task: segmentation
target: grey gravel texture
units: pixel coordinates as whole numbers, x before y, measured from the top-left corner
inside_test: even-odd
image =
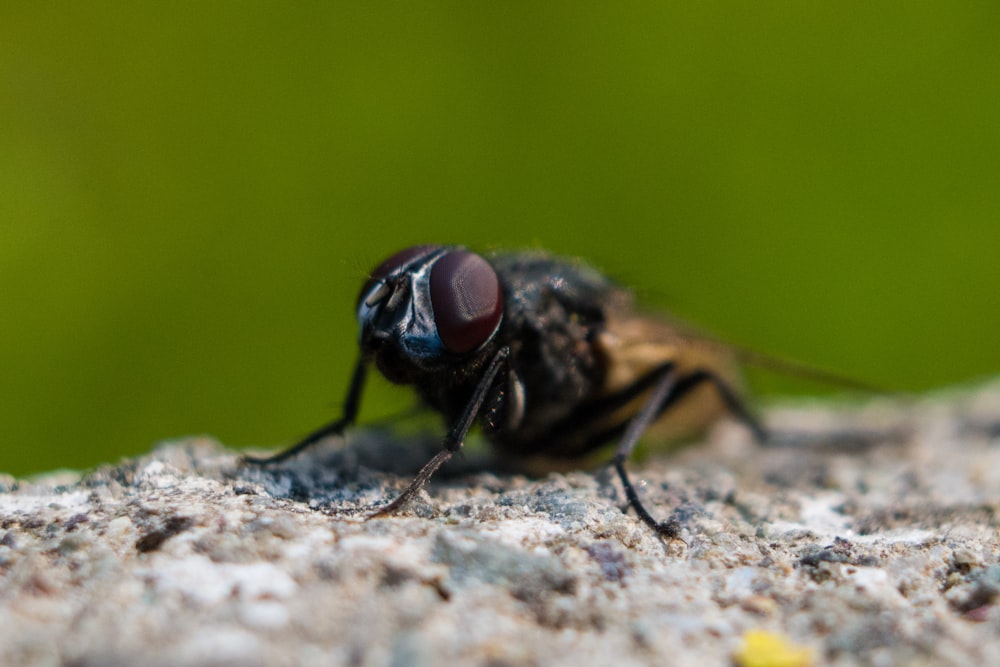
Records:
[[[54,473],[25,481],[0,475],[0,661],[4,665],[587,665],[731,665],[749,631],[763,630],[811,652],[808,660],[765,665],[1000,665],[1000,383],[904,402],[881,398],[862,405],[799,404],[773,407],[765,415],[780,445],[760,446],[735,424],[722,424],[701,442],[675,453],[650,456],[630,465],[646,504],[658,516],[680,520],[683,540],[665,542],[623,509],[623,492],[607,470],[549,475],[539,479],[504,473],[473,455],[442,473],[403,515],[367,520],[359,510],[393,497],[423,460],[430,443],[362,428],[267,470],[242,467],[236,453],[205,437],[162,444],[147,456],[81,473]]]

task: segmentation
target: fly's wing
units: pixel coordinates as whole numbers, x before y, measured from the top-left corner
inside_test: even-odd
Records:
[[[627,307],[610,309],[604,330],[594,340],[595,349],[603,358],[607,372],[604,386],[598,400],[608,402],[622,396],[635,395],[608,415],[604,426],[607,430],[626,424],[643,408],[653,387],[635,393],[639,381],[667,363],[672,364],[679,380],[692,373],[705,372],[712,374],[738,394],[742,392],[742,382],[734,354],[722,344],[706,339],[680,325],[636,313]],[[704,382],[667,409],[642,438],[651,441],[672,441],[697,435],[727,412],[727,407],[715,386],[709,382]]]

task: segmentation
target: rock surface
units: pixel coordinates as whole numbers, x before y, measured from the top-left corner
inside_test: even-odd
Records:
[[[405,446],[384,432],[357,430],[343,443],[327,442],[287,463],[264,470],[240,467],[236,454],[205,438],[163,444],[147,456],[82,474],[55,473],[26,481],[0,476],[0,643],[4,665],[544,665],[909,664],[1000,664],[1000,384],[901,404],[882,400],[863,406],[793,405],[768,410],[766,420],[782,437],[776,446],[759,446],[735,425],[721,425],[702,443],[670,455],[651,456],[630,466],[647,504],[656,515],[681,521],[684,541],[664,542],[623,509],[623,492],[608,471],[553,474],[541,479],[494,473],[471,457],[439,477],[403,515],[369,520],[356,511],[393,497],[423,460],[427,442]],[[795,648],[793,661],[749,649],[772,640]],[[866,443],[850,446],[857,433]]]

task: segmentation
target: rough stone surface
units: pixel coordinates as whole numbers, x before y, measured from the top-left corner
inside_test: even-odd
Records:
[[[748,633],[764,630],[810,651],[812,665],[1000,665],[1000,383],[976,389],[902,403],[883,398],[862,406],[786,405],[766,412],[781,446],[760,446],[734,425],[721,425],[704,442],[676,453],[648,457],[630,467],[652,512],[681,521],[684,541],[665,542],[621,508],[625,499],[608,471],[555,474],[539,479],[495,473],[472,455],[444,472],[403,515],[369,520],[357,511],[391,497],[422,462],[428,445],[361,429],[269,470],[242,468],[235,453],[206,438],[164,444],[145,457],[83,473],[55,473],[24,481],[0,475],[0,643],[3,665],[591,665],[730,665]]]

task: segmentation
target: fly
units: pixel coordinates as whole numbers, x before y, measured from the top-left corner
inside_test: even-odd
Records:
[[[675,324],[639,313],[630,293],[587,265],[538,252],[479,255],[459,246],[423,245],[400,250],[376,267],[362,287],[356,303],[360,349],[341,417],[317,430],[289,449],[268,458],[246,457],[247,463],[268,464],[284,461],[327,436],[342,434],[356,420],[368,369],[372,364],[391,382],[413,386],[423,402],[443,415],[448,428],[442,447],[396,499],[377,510],[374,516],[391,514],[410,502],[436,471],[460,449],[471,427],[478,422],[488,440],[502,453],[528,459],[578,461],[617,441],[612,461],[629,503],[641,520],[662,536],[677,537],[680,528],[676,520],[658,522],[643,505],[624,466],[639,440],[649,429],[663,427],[692,431],[727,413],[746,425],[760,441],[766,433],[742,401],[734,355],[721,346],[688,334]]]

